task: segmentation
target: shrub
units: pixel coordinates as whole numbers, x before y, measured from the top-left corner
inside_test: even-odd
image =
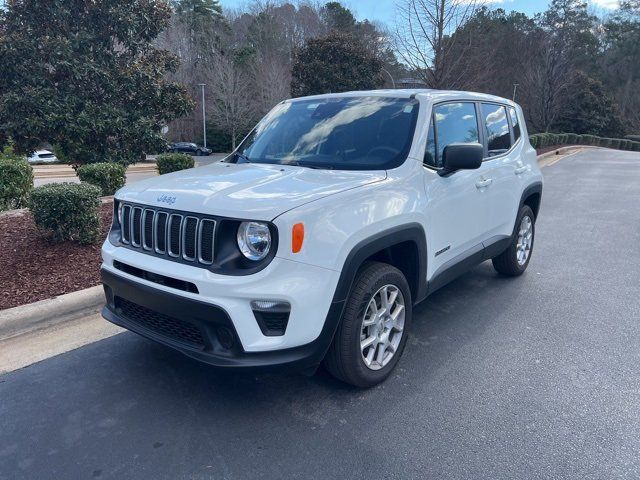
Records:
[[[632,150],[635,151],[640,151],[640,142],[638,141],[633,141],[632,144]]]
[[[126,166],[116,163],[95,163],[93,164],[80,165],[76,172],[81,181],[86,182],[99,187],[103,196],[107,196],[112,195],[125,184],[126,178]]]
[[[549,138],[549,134],[545,133],[540,133],[542,134],[538,134],[538,147],[541,148],[548,146]]]
[[[635,142],[640,142],[640,135],[626,135],[625,138],[631,140]]]
[[[33,186],[33,170],[25,158],[14,155],[11,153],[0,153],[0,211],[15,208],[20,208],[26,205],[28,199],[28,195]]]
[[[594,135],[585,135],[586,139],[586,143],[584,144],[589,145],[596,146],[600,145],[600,137],[598,137]]]
[[[611,139],[607,138],[600,138],[599,141],[599,146],[607,148],[611,146]]]
[[[35,222],[44,235],[57,242],[66,240],[77,241],[84,244],[95,243],[100,239],[100,222],[99,209],[101,204],[100,197],[101,191],[99,187],[86,183],[61,183],[57,184],[49,184],[34,188],[30,194],[29,206]]]
[[[579,137],[577,134],[569,133],[571,134],[566,134],[566,143],[568,144],[575,145],[579,144]]]
[[[621,148],[620,147],[620,140],[618,139],[611,139],[611,141],[610,148],[617,149]]]
[[[539,148],[538,145],[538,137],[535,133],[534,135],[530,135],[529,138],[530,143],[533,148]]]
[[[195,167],[195,162],[192,156],[187,154],[175,153],[160,154],[156,160],[158,171],[160,175]]]

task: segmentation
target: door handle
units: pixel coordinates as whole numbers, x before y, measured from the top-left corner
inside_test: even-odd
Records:
[[[523,173],[528,170],[528,166],[524,165],[523,166],[517,167],[514,172],[515,172],[516,175],[519,175]]]
[[[476,182],[475,186],[479,189],[487,187],[491,184],[493,180],[489,178],[490,179],[482,179]]]

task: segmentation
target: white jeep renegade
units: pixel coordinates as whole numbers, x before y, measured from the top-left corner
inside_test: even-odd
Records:
[[[518,276],[528,267],[534,240],[534,227],[541,200],[542,179],[519,106],[503,98],[466,92],[419,90],[389,90],[322,95],[285,101],[276,106],[226,159],[212,165],[165,175],[126,186],[117,193],[113,226],[103,249],[102,273],[107,303],[102,315],[110,321],[212,365],[226,367],[287,367],[311,372],[323,361],[335,376],[353,385],[368,387],[384,380],[398,363],[406,343],[414,305],[470,267],[491,258],[498,273]]]

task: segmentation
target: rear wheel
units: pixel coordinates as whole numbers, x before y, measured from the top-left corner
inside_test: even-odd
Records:
[[[522,274],[526,269],[530,260],[533,248],[535,233],[535,217],[530,207],[525,204],[520,210],[512,237],[512,242],[506,250],[492,259],[493,266],[499,273],[510,276],[517,276]]]
[[[376,262],[367,262],[360,270],[346,304],[341,322],[325,360],[326,367],[334,376],[347,383],[360,387],[370,387],[379,383],[387,378],[398,362],[406,345],[407,333],[411,323],[412,309],[411,293],[404,275],[396,268],[388,264]]]

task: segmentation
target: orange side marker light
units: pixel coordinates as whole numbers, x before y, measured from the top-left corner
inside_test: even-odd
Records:
[[[304,239],[304,223],[298,223],[293,226],[292,231],[292,253],[298,253],[302,248],[303,243]]]

